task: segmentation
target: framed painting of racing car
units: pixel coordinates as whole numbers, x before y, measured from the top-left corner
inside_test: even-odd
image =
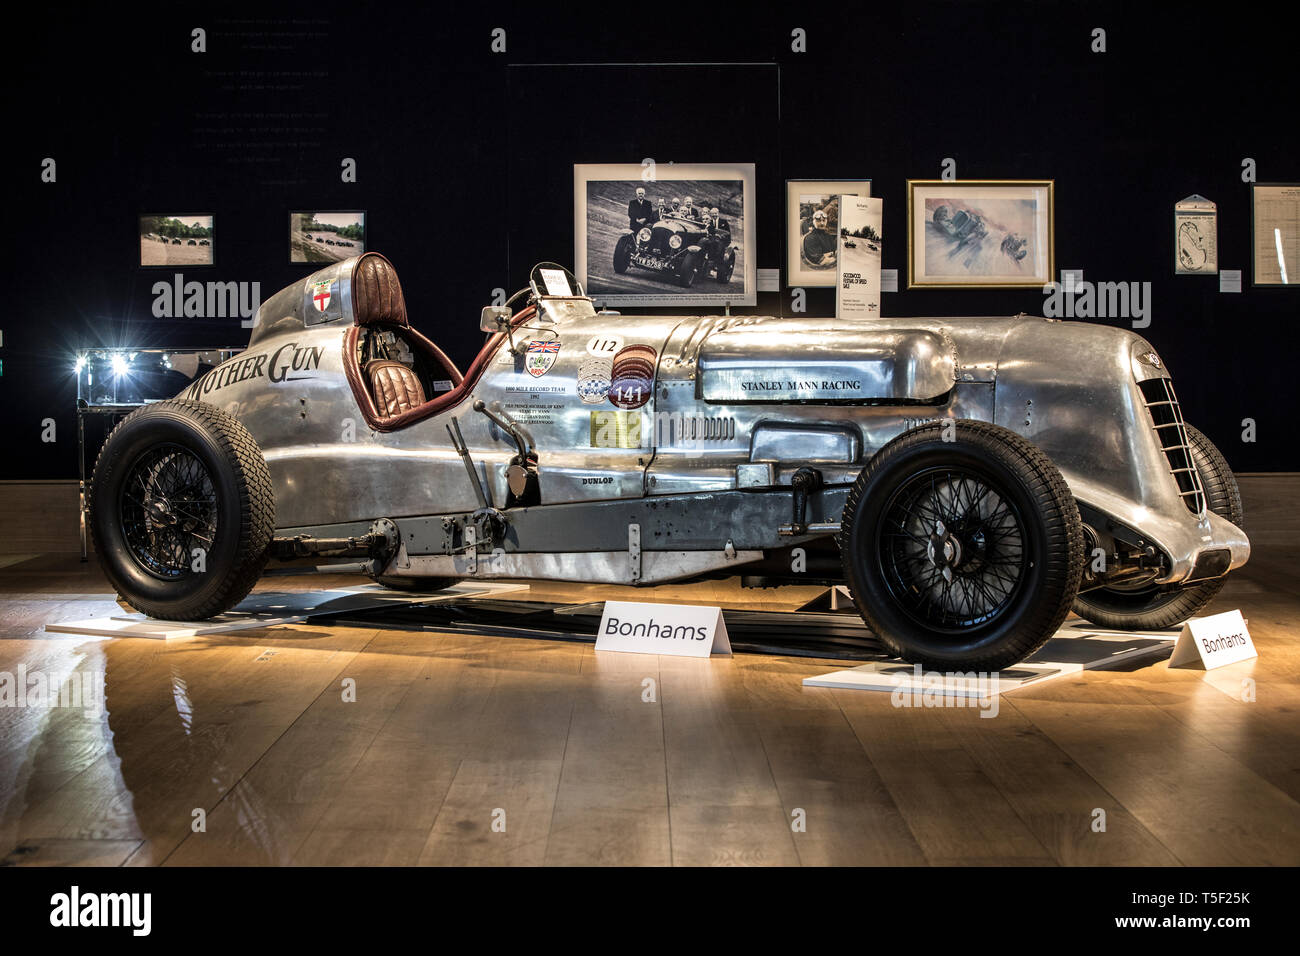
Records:
[[[617,306],[751,306],[756,304],[755,225],[753,210],[755,165],[751,164],[682,164],[647,166],[638,164],[574,165],[575,255],[577,277],[597,304]]]
[[[1054,252],[1054,180],[998,180],[970,181],[908,180],[908,287],[1022,288],[1040,287],[1052,281],[1055,273]]]
[[[786,232],[787,260],[786,287],[833,287],[836,283],[840,195],[870,197],[871,180],[834,181],[830,180],[786,180],[787,197]]]

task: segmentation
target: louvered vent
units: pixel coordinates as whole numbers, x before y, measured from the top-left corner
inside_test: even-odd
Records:
[[[1169,464],[1170,471],[1177,483],[1180,495],[1188,509],[1199,518],[1205,516],[1206,500],[1200,477],[1195,467],[1184,422],[1171,379],[1160,377],[1140,382],[1139,386],[1154,429]]]

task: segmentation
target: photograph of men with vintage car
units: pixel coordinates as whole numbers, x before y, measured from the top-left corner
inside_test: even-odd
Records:
[[[823,180],[787,180],[787,264],[786,285],[790,287],[829,287],[834,285],[837,266],[837,231],[839,227],[840,197],[844,195],[870,197],[870,180],[839,181]]]
[[[655,167],[575,165],[575,246],[580,279],[597,302],[614,305],[753,305],[756,301],[752,204],[754,164],[674,166]]]
[[[142,215],[138,217],[140,252],[140,265],[148,267],[208,266],[214,263],[214,217],[210,215]]]
[[[289,231],[290,247],[290,261],[294,263],[331,263],[365,253],[366,217],[365,211],[339,211],[321,212],[295,211],[290,213]]]

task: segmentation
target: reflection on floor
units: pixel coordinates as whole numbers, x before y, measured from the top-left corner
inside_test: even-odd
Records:
[[[1212,610],[1243,608],[1261,658],[1213,672],[1169,671],[1162,659],[1070,676],[1003,696],[996,719],[981,718],[979,709],[894,707],[890,695],[801,686],[802,678],[840,668],[843,662],[749,654],[709,661],[595,653],[586,643],[305,624],[170,641],[97,639],[43,632],[43,623],[112,613],[113,597],[97,570],[69,555],[28,557],[0,569],[0,673],[26,678],[26,706],[0,708],[0,859],[7,864],[1097,864],[1300,864],[1300,590],[1291,536],[1258,533],[1255,560],[1232,579]],[[742,591],[733,581],[662,589],[656,599],[793,610],[817,591]],[[527,592],[538,600],[575,602],[628,596],[628,589],[541,585]],[[270,578],[263,587],[317,589],[357,582],[350,577]],[[1254,702],[1242,700],[1246,680],[1253,681]],[[30,699],[44,684],[48,700]]]

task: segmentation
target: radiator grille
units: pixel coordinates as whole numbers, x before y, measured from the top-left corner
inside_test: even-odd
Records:
[[[1176,480],[1180,496],[1189,510],[1199,518],[1205,516],[1206,500],[1200,476],[1196,470],[1182,414],[1171,380],[1162,376],[1141,382],[1139,386],[1154,429],[1168,462],[1171,473]]]

